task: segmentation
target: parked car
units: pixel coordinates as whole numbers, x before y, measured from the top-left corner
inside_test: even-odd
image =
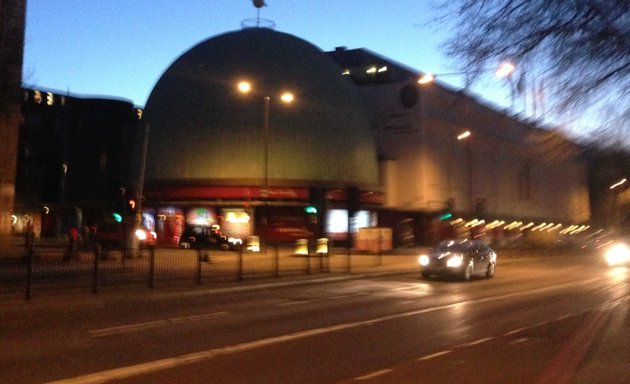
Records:
[[[222,232],[218,226],[205,227],[199,226],[186,228],[179,241],[179,245],[183,248],[204,249],[236,250],[240,249],[242,243],[242,239],[229,237]]]
[[[476,275],[482,275],[488,278],[494,277],[496,271],[497,253],[481,240],[467,239],[452,239],[442,241],[432,248],[428,254],[420,256],[418,260],[420,265],[422,277],[428,278],[434,275],[443,276],[455,276],[467,281]]]
[[[156,244],[156,233],[148,230],[144,227],[135,229],[129,227],[123,223],[114,222],[98,225],[93,235],[94,237],[94,241],[105,248],[125,248],[127,245],[127,240],[132,233],[136,236],[141,246],[150,246]]]

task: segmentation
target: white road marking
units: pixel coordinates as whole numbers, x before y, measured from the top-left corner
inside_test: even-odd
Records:
[[[321,301],[321,299],[309,299],[305,300],[301,300],[291,301],[277,304],[280,306],[286,306],[301,305],[309,303],[312,303],[317,301]]]
[[[360,296],[364,296],[368,294],[364,292],[358,292],[356,293],[348,294],[344,295],[340,295],[332,297],[328,300],[333,300],[349,298]]]
[[[493,337],[486,337],[488,338],[483,338],[472,342],[463,344],[463,346],[467,346],[465,347],[477,345],[491,340],[495,338]]]
[[[525,330],[529,328],[530,327],[521,327],[523,328],[518,328],[505,333],[504,332],[504,336],[509,336],[520,332]]]
[[[322,301],[326,300],[326,301],[343,299],[348,298],[368,295],[363,292],[354,293],[350,294],[342,295],[326,298],[318,298],[298,300],[290,301],[277,304],[277,305],[282,306],[288,306],[299,305],[316,302]]]
[[[454,308],[466,304],[480,303],[500,300],[520,296],[530,296],[535,293],[575,286],[575,283],[567,283],[523,292],[517,292],[491,297],[460,302],[384,316],[377,318],[313,329],[225,347],[203,351],[125,367],[117,368],[77,377],[56,381],[50,384],[98,384],[114,380],[118,380],[171,368],[195,363],[212,359],[216,356],[241,352],[309,337],[358,327],[371,325],[383,322]],[[131,325],[120,327],[114,327],[111,329],[129,327],[134,330],[139,325]],[[434,354],[418,359],[421,360],[439,356],[439,354]],[[156,322],[147,322],[148,326],[154,327]],[[588,284],[593,279],[582,282],[582,284]],[[445,351],[440,354],[450,353],[450,351]]]
[[[356,377],[355,380],[359,380],[359,381],[363,380],[367,380],[372,378],[384,375],[394,371],[391,369],[385,369],[383,370],[371,373],[367,375],[359,377]]]
[[[510,345],[514,345],[522,343],[527,341],[529,339],[527,338],[520,338],[518,339],[517,339],[509,343]]]
[[[90,337],[95,338],[109,336],[119,334],[135,332],[173,325],[205,320],[211,319],[228,314],[228,312],[215,312],[213,313],[168,319],[132,324],[130,324],[112,327],[94,330],[90,330],[89,333]]]
[[[415,360],[420,361],[429,360],[434,358],[442,356],[447,354],[452,353],[452,350],[447,350],[439,352],[436,353],[421,357]]]

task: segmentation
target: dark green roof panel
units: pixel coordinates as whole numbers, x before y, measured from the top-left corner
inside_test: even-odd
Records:
[[[367,113],[355,85],[341,74],[341,69],[332,59],[312,44],[291,35],[267,29],[252,28],[220,35],[199,43],[181,56],[167,69],[155,86],[147,102],[144,116],[150,127],[146,174],[146,181],[194,181],[214,183],[261,183],[265,174],[265,152],[268,156],[268,177],[271,185],[287,183],[376,185],[378,181],[377,157]],[[279,96],[282,90],[291,90],[296,100],[288,106],[280,102]],[[253,92],[246,96],[236,89],[240,80],[248,80],[253,86]],[[267,142],[264,130],[264,96],[270,96]]]

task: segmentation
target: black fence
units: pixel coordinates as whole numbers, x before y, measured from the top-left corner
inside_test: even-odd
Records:
[[[138,285],[150,288],[172,284],[197,284],[239,281],[247,279],[327,272],[330,271],[330,259],[328,253],[297,254],[295,247],[287,245],[271,245],[263,248],[260,252],[211,250],[199,250],[175,248],[143,248],[136,250],[115,249],[111,250],[103,250],[97,246],[89,250],[76,251],[69,253],[66,249],[45,247],[27,247],[16,251],[11,255],[0,255],[0,294],[22,296],[27,300],[38,293],[74,290],[95,293],[113,287]]]

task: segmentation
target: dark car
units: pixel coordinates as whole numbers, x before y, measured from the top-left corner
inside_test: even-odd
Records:
[[[425,255],[421,255],[418,260],[421,267],[421,273],[423,277],[428,278],[434,275],[443,276],[456,276],[466,281],[471,279],[475,275],[482,275],[489,279],[495,275],[496,269],[497,256],[495,251],[482,241],[471,239],[454,239],[441,241]]]
[[[179,241],[179,245],[183,248],[204,249],[208,249],[235,250],[239,249],[242,243],[241,239],[233,238],[226,236],[217,226],[207,227],[196,226],[186,228]]]

